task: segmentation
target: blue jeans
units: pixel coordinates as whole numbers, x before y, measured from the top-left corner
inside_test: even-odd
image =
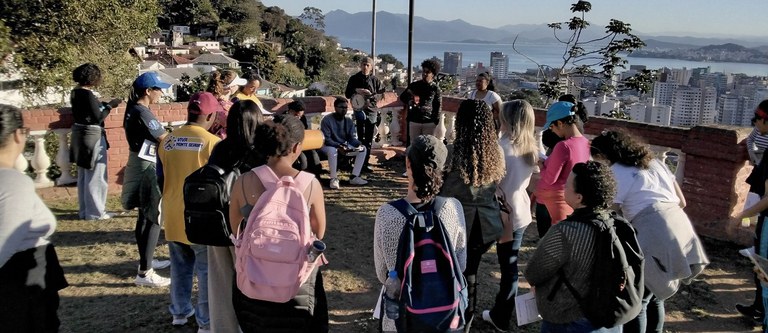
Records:
[[[104,137],[102,136],[94,149],[95,161],[93,169],[87,169],[82,167],[78,167],[77,185],[79,210],[79,219],[93,220],[101,218],[106,213],[105,209],[108,186],[107,179],[107,151]]]
[[[209,327],[210,323],[208,299],[208,269],[207,246],[201,245],[190,245],[177,242],[168,242],[169,247],[171,266],[171,284],[170,288],[171,304],[169,308],[170,313],[175,316],[183,316],[193,311],[192,298],[193,276],[196,272],[198,280],[198,292],[197,305],[194,309],[197,322],[200,327]]]
[[[646,286],[642,304],[642,308],[637,317],[624,325],[624,332],[629,333],[642,333],[651,332],[662,333],[665,316],[664,300],[661,300],[654,296]]]
[[[595,328],[585,317],[572,322],[564,324],[556,324],[544,320],[541,325],[541,333],[622,333],[622,327],[618,326],[610,328]]]

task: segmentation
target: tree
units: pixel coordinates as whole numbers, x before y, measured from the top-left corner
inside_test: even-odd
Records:
[[[514,91],[507,96],[508,97],[503,100],[507,100],[522,99],[527,101],[534,107],[544,108],[546,105],[540,94],[537,90],[522,89]]]
[[[159,10],[156,0],[5,0],[0,2],[0,22],[4,23],[5,29],[0,28],[0,46],[4,45],[2,29],[8,31],[6,39],[13,48],[13,65],[23,76],[23,92],[27,98],[48,95],[50,88],[58,92],[64,92],[74,85],[71,79],[71,71],[77,66],[86,62],[96,63],[102,70],[104,80],[98,90],[105,96],[126,96],[130,83],[137,75],[137,60],[129,55],[128,49],[145,40],[153,32],[157,30],[157,17]]]
[[[270,79],[272,82],[279,83],[295,87],[302,86],[306,85],[307,79],[303,71],[294,64],[292,63],[278,63],[274,69],[273,73]]]
[[[562,56],[563,61],[560,66],[553,68],[555,75],[547,75],[544,70],[546,66],[537,63],[540,73],[544,78],[544,82],[540,83],[540,93],[551,100],[558,97],[566,84],[577,78],[595,78],[599,80],[599,90],[604,93],[611,93],[617,90],[637,90],[643,93],[648,92],[651,88],[654,75],[653,71],[645,70],[621,82],[614,83],[613,78],[619,68],[626,68],[627,61],[623,57],[646,45],[638,36],[633,34],[630,24],[612,18],[605,28],[605,35],[592,39],[584,40],[584,33],[590,24],[585,18],[587,13],[592,9],[591,2],[581,0],[571,5],[571,12],[576,13],[569,21],[547,24],[552,29],[556,40],[565,46],[565,50]],[[557,33],[563,30],[563,26],[567,27],[568,33],[565,38]],[[513,49],[520,54],[526,56],[516,49],[513,41]],[[532,61],[537,62],[525,56]]]
[[[326,93],[329,95],[343,95],[345,90],[348,79],[349,78],[345,71],[339,66],[332,66],[322,70],[317,80],[318,81],[324,83],[326,86]]]
[[[177,88],[176,95],[176,102],[184,102],[189,101],[190,97],[194,94],[207,88],[209,79],[209,74],[204,74],[200,75],[195,78],[191,78],[186,74],[182,74],[181,83]]]
[[[218,34],[230,37],[234,39],[236,43],[242,42],[249,38],[258,37],[261,33],[260,23],[263,7],[260,3],[246,0],[221,0],[214,3],[216,9],[220,18],[218,29]]]
[[[397,69],[402,69],[404,66],[402,62],[401,62],[397,59],[391,54],[381,54],[377,57],[381,59],[382,68],[383,67],[384,69],[386,64],[392,64]]]
[[[278,62],[276,52],[267,43],[257,43],[246,47],[241,46],[236,47],[232,55],[232,57],[240,62],[242,71],[247,71],[253,69],[257,69],[263,77],[268,80],[272,80],[272,76],[276,67]]]
[[[302,14],[299,16],[299,20],[310,27],[320,32],[324,32],[325,27],[325,23],[324,21],[325,17],[322,11],[315,7],[305,7]]]

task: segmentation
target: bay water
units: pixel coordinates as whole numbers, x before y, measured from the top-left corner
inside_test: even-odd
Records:
[[[462,52],[462,66],[466,67],[471,63],[482,62],[486,67],[490,67],[490,53],[496,51],[502,52],[509,57],[509,64],[508,71],[513,72],[523,72],[531,68],[536,68],[536,64],[513,50],[513,44],[458,43],[445,42],[413,41],[413,65],[418,66],[424,60],[434,56],[442,60],[444,52]],[[703,62],[672,59],[650,58],[627,57],[629,65],[645,65],[649,69],[658,69],[663,67],[674,68],[689,68],[710,67],[710,72],[741,73],[753,76],[768,76],[768,64],[758,64],[723,62]],[[563,53],[565,49],[564,44],[554,43],[519,42],[514,46],[519,52],[541,64],[557,68],[563,65]],[[408,45],[407,41],[377,41],[376,54],[390,53],[407,66],[407,55]],[[371,40],[353,39],[340,39],[342,46],[354,48],[366,52],[371,52]]]

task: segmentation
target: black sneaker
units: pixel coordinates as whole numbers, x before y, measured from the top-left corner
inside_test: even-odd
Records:
[[[758,322],[762,322],[764,317],[764,312],[757,309],[752,305],[747,305],[737,304],[735,307],[738,312],[744,316]]]
[[[361,171],[363,172],[361,173],[373,173],[374,171],[370,166],[367,166],[363,167]]]

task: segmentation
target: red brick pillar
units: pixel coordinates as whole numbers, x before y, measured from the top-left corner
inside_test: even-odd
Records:
[[[744,141],[752,129],[726,126],[709,125],[691,128],[682,145],[682,151],[685,155],[684,178],[681,186],[688,203],[685,210],[694,224],[698,234],[721,239],[728,239],[746,245],[751,243],[753,232],[752,228],[743,228],[736,224],[730,223],[729,217],[733,212],[742,210],[749,186],[744,182],[752,169],[748,164]]]

